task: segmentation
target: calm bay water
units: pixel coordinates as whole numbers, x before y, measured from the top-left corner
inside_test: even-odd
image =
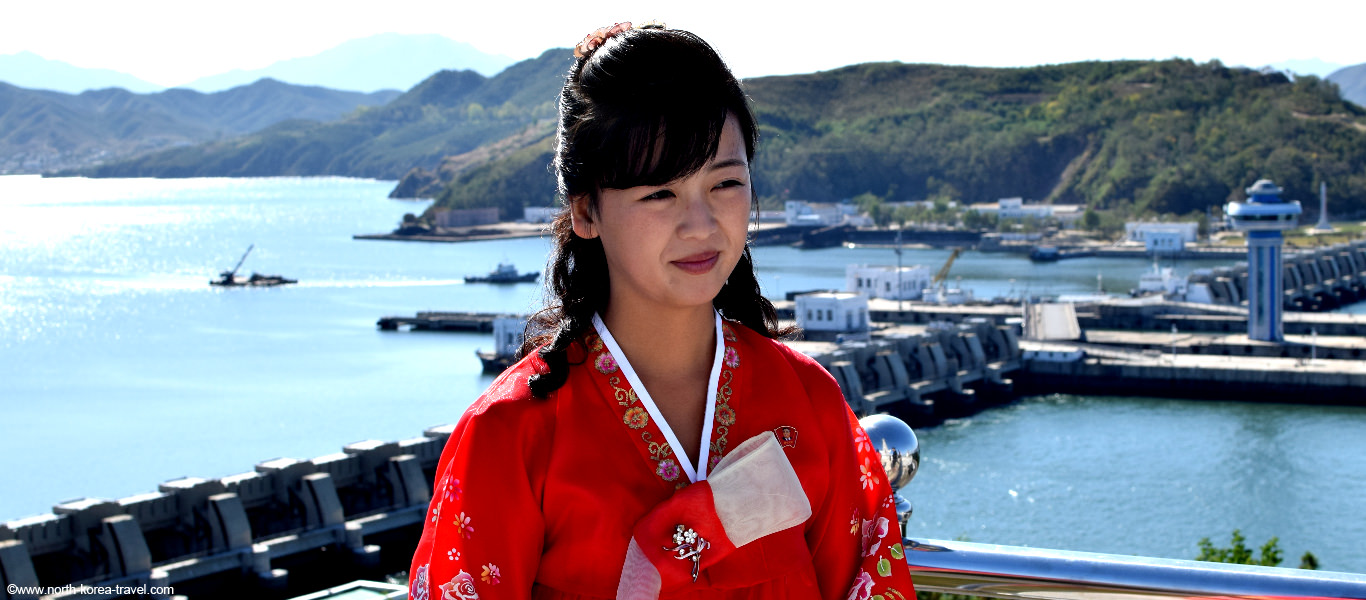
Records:
[[[377,331],[376,318],[425,310],[521,311],[536,307],[539,287],[465,285],[460,279],[509,259],[525,271],[541,266],[547,246],[540,238],[450,245],[354,241],[351,234],[383,231],[426,204],[385,199],[393,182],[338,179],[83,180],[0,176],[0,520],[39,513],[63,500],[83,496],[114,498],[152,490],[158,482],[182,476],[218,477],[248,470],[257,462],[276,457],[312,458],[364,439],[390,440],[416,436],[426,427],[453,421],[492,379],[480,374],[474,349],[492,344],[488,336]],[[1180,558],[1192,558],[1201,536],[1223,543],[1237,527],[1255,544],[1279,535],[1288,563],[1313,550],[1327,569],[1366,572],[1366,410],[1144,399],[1057,396],[1031,399],[919,433],[925,458],[920,475],[904,492],[916,507],[910,534],[926,537]],[[1019,257],[969,252],[952,269],[979,296],[1084,292],[1096,289],[1099,273],[1108,292],[1126,292],[1150,266],[1143,261],[1084,259],[1039,266]],[[755,251],[762,284],[771,297],[793,290],[842,287],[846,263],[895,264],[891,250],[866,248],[807,251],[764,247]],[[242,269],[299,278],[300,285],[270,289],[215,289],[206,282],[256,244]],[[904,262],[939,267],[948,251],[908,250]],[[1182,272],[1217,263],[1177,264]]]

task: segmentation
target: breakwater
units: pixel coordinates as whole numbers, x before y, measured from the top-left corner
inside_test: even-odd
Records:
[[[1283,266],[1282,279],[1284,283],[1284,307],[1289,311],[1325,311],[1366,299],[1366,239],[1318,249],[1286,253]],[[1188,282],[1188,288],[1203,286],[1216,304],[1235,306],[1246,303],[1248,268],[1245,262],[1234,266],[1217,268],[1192,274]]]
[[[883,412],[898,416],[915,427],[929,426],[950,418],[971,414],[1015,398],[1012,377],[1021,367],[1021,352],[1015,327],[991,323],[984,319],[975,319],[968,322],[930,326],[906,326],[880,331],[876,339],[865,342],[847,342],[839,345],[822,342],[799,342],[795,345],[822,365],[834,376],[851,407],[861,415]]]
[[[93,593],[78,586],[173,589],[176,595],[197,598],[290,597],[361,578],[382,579],[385,575],[406,570],[426,516],[437,460],[453,426],[429,428],[421,437],[393,442],[368,441],[347,445],[339,452],[308,460],[276,459],[257,464],[252,472],[216,479],[184,478],[165,482],[154,492],[115,500],[85,499],[55,505],[52,513],[0,524],[0,586],[76,587],[44,598],[113,598],[122,595]]]

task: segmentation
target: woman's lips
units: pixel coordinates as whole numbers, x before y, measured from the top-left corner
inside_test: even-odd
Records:
[[[694,274],[703,274],[711,270],[716,264],[719,258],[719,252],[706,252],[685,257],[679,260],[671,261],[671,263],[687,273]]]

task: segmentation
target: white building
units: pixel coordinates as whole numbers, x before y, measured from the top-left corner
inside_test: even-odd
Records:
[[[846,291],[860,293],[870,298],[881,298],[895,300],[916,300],[921,298],[923,290],[931,286],[933,275],[929,267],[918,265],[898,268],[891,266],[872,266],[851,264],[846,267]]]
[[[807,332],[810,339],[815,332],[816,337],[828,337],[832,334],[867,334],[869,328],[868,307],[868,297],[861,294],[846,292],[820,292],[800,295],[795,298],[795,310],[798,326]]]
[[[1041,220],[1053,218],[1059,221],[1065,226],[1072,226],[1081,219],[1084,212],[1084,206],[1074,205],[1028,204],[1020,197],[1000,198],[997,202],[971,204],[967,208],[982,214],[994,215],[1003,220],[1017,220],[1033,217]]]
[[[845,224],[860,226],[871,225],[871,221],[865,217],[859,216],[858,207],[852,204],[844,203],[812,203],[801,201],[790,200],[785,203],[785,215],[786,223],[791,226],[804,226],[821,227]]]
[[[1158,254],[1167,253],[1175,253],[1184,250],[1186,242],[1185,234],[1180,231],[1150,231],[1144,237],[1144,242],[1146,250],[1150,253]]]
[[[1198,240],[1198,223],[1194,222],[1126,222],[1125,227],[1127,241],[1147,244],[1147,238],[1155,234],[1169,237],[1173,233],[1179,235],[1183,244],[1195,244]]]
[[[550,207],[533,207],[529,206],[524,208],[524,221],[530,223],[550,223],[564,209],[558,206]]]

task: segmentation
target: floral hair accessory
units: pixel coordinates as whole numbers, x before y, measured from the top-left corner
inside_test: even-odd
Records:
[[[574,54],[576,58],[586,57],[590,55],[608,39],[616,35],[623,33],[632,29],[632,24],[629,22],[620,22],[608,27],[600,28],[588,34],[575,48]]]

